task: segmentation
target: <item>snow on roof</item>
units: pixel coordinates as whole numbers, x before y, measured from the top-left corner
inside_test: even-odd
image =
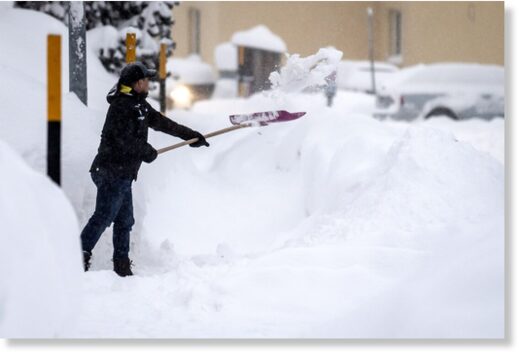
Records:
[[[234,33],[231,40],[232,43],[238,46],[242,46],[255,48],[262,49],[275,52],[286,52],[287,48],[285,42],[281,38],[270,31],[269,28],[264,25],[259,25],[251,29]]]
[[[171,72],[174,77],[178,76],[180,81],[187,84],[204,84],[213,83],[215,80],[213,69],[209,64],[203,62],[198,54],[192,54],[185,58],[169,58],[166,65],[167,71]]]
[[[230,42],[225,42],[215,47],[214,56],[216,67],[220,70],[237,70],[238,67],[237,48],[235,45]]]

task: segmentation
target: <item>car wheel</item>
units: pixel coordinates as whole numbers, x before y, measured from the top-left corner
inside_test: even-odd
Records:
[[[438,107],[429,112],[425,117],[426,118],[431,118],[437,116],[446,116],[452,119],[457,120],[458,120],[458,118],[456,114],[451,110],[447,108],[442,107]]]

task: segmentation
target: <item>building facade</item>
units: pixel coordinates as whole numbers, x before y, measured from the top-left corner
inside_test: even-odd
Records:
[[[197,52],[205,62],[214,64],[214,49],[218,44],[229,41],[235,32],[249,29],[262,23],[285,41],[290,54],[298,53],[302,56],[313,54],[321,47],[332,46],[344,52],[343,59],[368,60],[368,29],[367,8],[373,8],[374,55],[376,60],[392,62],[401,66],[442,61],[460,61],[504,65],[504,1],[464,2],[417,2],[299,1],[184,1],[174,8],[175,24],[172,33],[178,47],[174,55],[182,57]]]

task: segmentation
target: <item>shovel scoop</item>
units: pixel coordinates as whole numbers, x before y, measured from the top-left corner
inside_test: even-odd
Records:
[[[233,125],[246,124],[253,126],[253,125],[257,125],[264,126],[270,123],[289,121],[294,120],[306,114],[306,112],[297,112],[291,113],[287,111],[283,110],[275,111],[258,112],[250,114],[238,114],[229,116],[230,121]]]
[[[273,123],[291,121],[299,118],[306,114],[306,112],[296,112],[292,113],[284,110],[279,110],[277,111],[272,111],[258,112],[247,114],[240,114],[230,115],[229,118],[232,126],[216,131],[204,135],[205,138],[209,138],[215,136],[246,127],[265,126]],[[158,154],[160,154],[198,141],[198,138],[194,138],[157,150]]]

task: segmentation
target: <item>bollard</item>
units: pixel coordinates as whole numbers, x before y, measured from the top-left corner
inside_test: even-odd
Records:
[[[167,47],[166,43],[161,43],[160,47],[159,66],[159,72],[160,94],[160,109],[162,114],[165,114],[166,108],[166,95],[165,91],[166,67],[166,59],[167,61],[166,55]]]
[[[126,63],[131,63],[136,61],[136,34],[134,33],[127,33],[126,38]]]
[[[61,127],[61,39],[60,35],[49,34],[47,38],[47,115],[48,119],[47,140],[47,174],[56,184],[60,185],[61,181]]]
[[[239,46],[238,49],[238,61],[239,65],[238,70],[238,95],[239,97],[243,97],[247,96],[246,94],[244,78],[243,77],[244,57],[244,50],[245,50],[243,46]]]

